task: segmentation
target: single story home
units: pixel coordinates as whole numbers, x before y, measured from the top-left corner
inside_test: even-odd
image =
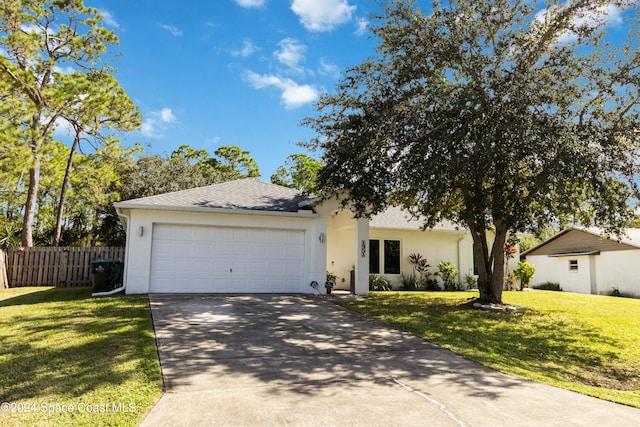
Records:
[[[368,292],[369,272],[381,274],[398,284],[402,274],[411,274],[413,268],[409,261],[409,254],[419,253],[426,257],[435,272],[440,261],[449,261],[460,269],[460,280],[473,273],[473,245],[470,233],[451,224],[441,224],[430,230],[422,231],[420,221],[413,219],[403,210],[392,207],[369,220],[364,218],[357,219],[335,199],[326,200],[302,195],[296,190],[249,178],[224,183],[115,203],[126,230],[125,281],[126,292],[130,294],[149,293],[324,293],[327,271],[337,276],[336,288],[351,289],[360,295]]]
[[[534,265],[536,269],[530,287],[547,282],[558,283],[564,291],[589,294],[611,294],[615,288],[623,294],[640,296],[640,229],[626,229],[627,236],[619,241],[605,236],[600,229],[575,227],[566,229],[538,245],[522,253],[521,258]]]

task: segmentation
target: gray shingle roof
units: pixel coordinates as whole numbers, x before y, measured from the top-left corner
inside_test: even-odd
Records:
[[[413,218],[407,211],[399,207],[393,206],[389,206],[386,210],[372,217],[370,224],[370,228],[393,229],[406,229],[413,230],[422,229],[423,221],[420,219]],[[444,221],[437,224],[430,230],[441,231],[448,231],[463,230],[463,228],[447,221]]]
[[[120,202],[115,204],[119,208],[162,208],[166,209],[175,208],[209,208],[288,212],[299,212],[299,207],[298,203],[307,199],[306,197],[301,195],[298,190],[263,182],[253,178],[247,178],[213,185],[163,194]]]

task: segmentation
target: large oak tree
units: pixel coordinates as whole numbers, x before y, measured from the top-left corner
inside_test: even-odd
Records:
[[[620,233],[633,217],[638,195],[639,104],[640,58],[638,51],[638,9],[635,1],[549,0],[545,3],[525,0],[486,0],[434,1],[428,8],[415,1],[389,0],[372,31],[378,42],[374,56],[347,71],[334,93],[322,95],[316,116],[305,120],[320,136],[308,144],[322,152],[325,165],[319,176],[320,187],[330,194],[341,193],[359,216],[368,216],[396,203],[425,218],[427,228],[446,218],[470,229],[478,262],[480,300],[501,303],[504,277],[504,245],[509,232],[532,230],[563,222],[602,226],[607,233]],[[621,10],[632,17],[622,25],[628,30],[627,39],[613,40],[607,33],[608,13]]]

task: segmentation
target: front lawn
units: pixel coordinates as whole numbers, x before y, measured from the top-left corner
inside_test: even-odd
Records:
[[[560,387],[620,403],[640,408],[640,300],[602,296],[596,296],[547,291],[505,292],[502,299],[510,304],[523,305],[528,309],[524,313],[510,314],[473,310],[459,305],[478,294],[463,292],[452,293],[436,292],[373,292],[365,301],[345,302],[339,303],[364,314],[376,317],[388,324],[413,333],[432,342],[501,372]]]
[[[161,395],[162,384],[147,296],[120,296],[91,298],[91,288],[16,288],[0,291],[0,404],[0,426],[103,425],[133,426],[140,422],[146,413]]]

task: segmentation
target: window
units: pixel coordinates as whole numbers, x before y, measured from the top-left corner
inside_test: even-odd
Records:
[[[379,274],[383,271],[386,274],[400,274],[400,240],[384,240],[383,246],[381,248],[380,240],[370,240],[369,243],[370,247],[369,256],[369,274]],[[381,249],[385,250],[381,255]],[[381,260],[383,261],[381,268]]]
[[[572,271],[577,272],[578,270],[578,260],[569,260],[569,271]]]
[[[396,240],[384,240],[384,274],[400,274],[400,241]]]
[[[380,274],[380,244],[379,240],[369,240],[369,274]]]

